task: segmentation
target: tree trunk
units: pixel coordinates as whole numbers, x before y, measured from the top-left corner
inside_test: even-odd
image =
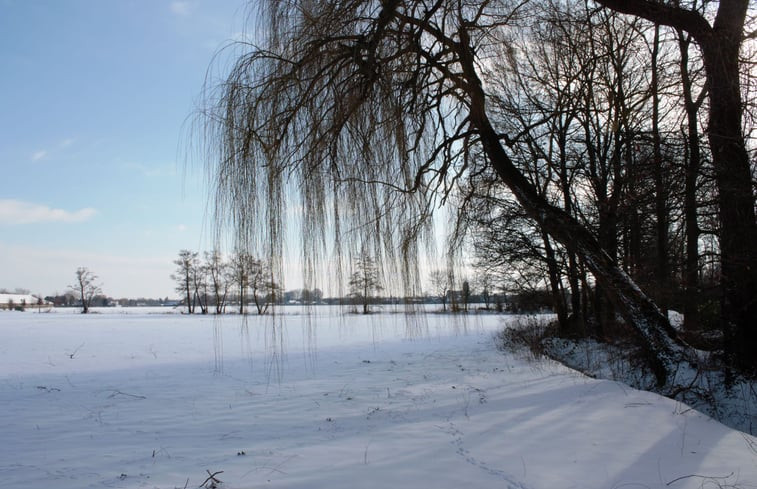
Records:
[[[610,202],[614,199],[608,199],[606,195],[599,203],[599,220],[598,243],[599,247],[607,254],[614,266],[617,266],[617,215],[615,206]],[[609,331],[615,321],[616,311],[613,302],[608,296],[605,290],[605,284],[598,282],[595,288],[596,290],[594,301],[596,317],[598,324],[596,333],[600,339],[606,339]]]
[[[570,317],[571,328],[575,334],[581,335],[585,334],[584,327],[583,314],[581,302],[581,292],[579,284],[579,275],[576,257],[574,252],[568,252],[568,279],[570,291],[571,319]],[[570,122],[567,121],[561,125],[558,137],[558,141],[560,156],[560,166],[559,170],[560,178],[560,183],[563,195],[563,204],[565,212],[569,215],[573,216],[573,205],[571,185],[568,173],[567,136],[566,129]]]
[[[757,371],[757,254],[757,227],[755,223],[754,200],[749,159],[742,132],[742,103],[740,94],[738,57],[741,31],[729,37],[721,36],[702,48],[710,93],[710,116],[708,133],[719,194],[721,229],[720,239],[721,253],[721,277],[722,291],[721,314],[726,340],[726,352],[737,367],[750,371]]]
[[[239,314],[242,315],[246,312],[244,310],[245,300],[245,294],[246,284],[244,280],[244,278],[240,278],[239,297],[240,304],[239,307]]]
[[[542,238],[545,249],[545,256],[547,263],[550,286],[551,293],[554,307],[557,315],[560,331],[564,334],[570,333],[567,310],[567,305],[562,290],[560,278],[560,273],[554,250],[550,242],[550,239],[546,232],[542,231]]]
[[[685,239],[684,288],[685,288],[683,309],[684,317],[684,328],[689,331],[700,329],[699,298],[700,293],[699,274],[699,242],[700,231],[698,223],[697,184],[701,163],[698,118],[699,102],[695,101],[692,92],[692,81],[690,77],[688,62],[689,58],[688,51],[691,39],[679,30],[678,35],[680,58],[680,69],[684,103],[687,119],[686,145],[687,149],[685,172],[684,205]]]
[[[655,26],[652,50],[652,76],[651,80],[652,110],[653,163],[655,196],[656,236],[656,255],[655,277],[656,285],[654,289],[656,302],[663,313],[667,316],[670,290],[670,277],[668,255],[668,233],[667,190],[665,184],[665,172],[662,154],[661,137],[659,124],[660,120],[659,73],[658,64],[660,40],[659,35],[659,26]]]
[[[86,297],[84,285],[81,285],[80,292],[81,296],[82,308],[82,312],[83,314],[87,314],[89,310],[89,305]]]
[[[185,281],[184,279],[187,308],[189,315],[193,312],[192,306],[191,287],[189,272],[188,267],[185,271]]]

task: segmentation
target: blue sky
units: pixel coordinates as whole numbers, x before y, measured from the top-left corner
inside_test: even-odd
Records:
[[[244,29],[245,0],[0,0],[0,245],[0,287],[29,289],[45,295],[66,290],[79,266],[86,266],[99,276],[105,294],[115,297],[175,297],[171,263],[181,248],[205,250],[211,247],[204,168],[199,160],[185,166],[189,131],[186,122],[197,106],[205,76],[214,54]]]

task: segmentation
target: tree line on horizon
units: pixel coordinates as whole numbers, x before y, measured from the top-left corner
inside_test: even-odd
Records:
[[[181,297],[178,303],[186,307],[189,314],[223,314],[232,309],[239,314],[247,314],[252,306],[257,314],[266,314],[272,306],[286,304],[318,305],[322,304],[350,306],[352,313],[370,314],[374,305],[429,303],[441,304],[443,312],[468,312],[470,304],[478,304],[480,309],[501,312],[535,312],[552,308],[549,292],[536,289],[512,292],[502,289],[496,291],[490,274],[484,273],[472,283],[465,278],[456,283],[454,276],[441,269],[433,269],[428,276],[428,291],[412,298],[381,294],[384,289],[381,268],[374,258],[363,251],[353,261],[347,283],[348,293],[327,298],[319,288],[283,290],[282,281],[265,261],[248,253],[236,251],[227,257],[217,250],[201,252],[182,249],[173,263],[177,267],[171,277],[176,283],[176,291]]]
[[[319,288],[284,291],[282,285],[282,278],[275,275],[268,261],[257,257],[248,252],[236,250],[227,257],[218,250],[200,252],[184,249],[179,251],[177,259],[173,262],[177,267],[171,278],[177,283],[175,291],[181,295],[181,304],[187,307],[187,313],[194,314],[198,309],[201,314],[213,313],[222,315],[232,305],[239,314],[246,314],[250,306],[254,304],[255,312],[260,315],[267,313],[271,305],[295,302],[305,304],[334,303],[343,303],[342,298],[334,299],[326,299]],[[363,304],[363,312],[369,312],[369,305],[376,301],[375,293],[382,289],[374,261],[369,256],[363,256],[356,261],[357,268],[350,278],[350,297]]]

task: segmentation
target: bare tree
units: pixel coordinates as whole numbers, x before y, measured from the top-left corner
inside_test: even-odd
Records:
[[[709,103],[709,121],[707,130],[719,194],[720,239],[722,278],[722,303],[721,308],[722,326],[726,334],[726,349],[732,363],[748,371],[757,372],[757,328],[755,324],[757,313],[757,250],[757,222],[755,218],[755,197],[752,186],[752,174],[743,128],[744,105],[741,92],[740,53],[745,37],[745,26],[750,0],[720,0],[712,23],[696,9],[683,7],[680,2],[660,2],[648,0],[596,0],[601,5],[688,33],[700,47],[707,80]]]
[[[492,300],[493,284],[493,278],[491,274],[485,271],[482,273],[478,274],[475,281],[476,286],[480,289],[480,296],[484,303],[485,309],[489,311]]]
[[[432,271],[430,274],[430,284],[435,295],[439,299],[442,304],[442,309],[445,313],[447,309],[447,302],[450,289],[450,282],[451,284],[450,274],[444,270],[437,269]]]
[[[383,289],[379,275],[379,271],[374,259],[363,251],[354,261],[352,274],[349,281],[350,295],[356,302],[362,304],[362,310],[363,314],[370,314],[370,305],[376,294]]]
[[[196,270],[198,266],[198,253],[186,249],[179,252],[179,257],[173,262],[177,267],[176,272],[170,276],[177,284],[176,291],[184,296],[184,300],[186,304],[189,314],[193,314],[195,301],[193,295],[195,282]]]
[[[229,265],[229,271],[230,279],[236,288],[239,304],[239,314],[245,314],[245,308],[247,299],[246,294],[250,285],[251,273],[251,264],[252,258],[249,253],[238,250],[232,255]]]
[[[101,285],[96,284],[97,276],[86,267],[79,267],[76,272],[76,281],[74,285],[68,286],[72,291],[78,295],[80,300],[83,314],[88,313],[93,300],[96,296],[102,293]]]
[[[217,250],[204,253],[205,266],[210,282],[211,291],[213,296],[216,315],[225,312],[226,302],[231,282],[229,279],[229,264],[225,262],[221,253]]]
[[[700,147],[699,112],[706,95],[706,89],[702,88],[696,95],[696,70],[689,66],[696,61],[690,59],[691,35],[678,29],[677,34],[680,56],[680,72],[683,103],[686,116],[685,125],[686,148],[684,209],[685,231],[686,238],[684,276],[683,284],[685,288],[684,301],[684,324],[687,330],[697,330],[700,325],[699,239],[701,234],[699,222],[697,197],[702,161],[702,152]]]
[[[207,314],[209,310],[208,301],[208,270],[207,265],[203,263],[197,258],[194,265],[192,273],[193,299],[194,303],[193,307],[199,304],[200,308],[201,314]]]
[[[280,292],[280,287],[273,277],[271,268],[264,262],[255,258],[248,260],[249,285],[253,300],[256,306],[257,312],[261,315],[266,313],[271,304],[275,303]]]
[[[241,54],[228,79],[211,97],[207,116],[209,141],[217,151],[217,211],[236,226],[238,238],[248,244],[262,243],[280,264],[286,198],[299,198],[303,215],[303,245],[312,255],[320,252],[327,230],[336,232],[335,250],[372,242],[408,290],[418,277],[418,240],[429,236],[430,215],[438,203],[454,193],[461,177],[469,173],[490,170],[507,186],[525,211],[548,235],[582,260],[615,308],[644,340],[660,385],[673,383],[674,366],[684,354],[675,332],[654,302],[634,283],[587,227],[541,194],[517,166],[508,148],[518,135],[502,131],[491,117],[489,87],[482,80],[494,61],[507,57],[511,28],[525,4],[501,0],[459,2],[455,0],[370,1],[338,0],[327,2],[262,0],[258,19],[267,30],[261,46]]]
[[[468,312],[469,308],[469,305],[471,301],[471,291],[470,284],[468,280],[463,280],[461,288],[461,300],[463,307],[463,311]]]
[[[647,23],[604,9],[597,10],[580,0],[563,2],[531,1],[528,21],[520,23],[510,58],[492,62],[495,71],[485,80],[490,90],[490,110],[503,133],[519,135],[509,143],[513,161],[545,199],[562,204],[563,211],[584,223],[613,261],[654,297],[664,299],[671,289],[668,261],[669,195],[675,187],[669,184],[667,155],[663,154],[663,128],[677,130],[676,117],[668,117],[667,126],[662,125],[663,107],[670,114],[671,98],[668,94],[662,107],[662,87],[670,86],[670,77],[663,77],[670,62],[661,42]],[[487,269],[493,253],[504,252],[510,257],[522,255],[514,268],[543,274],[563,334],[591,333],[596,337],[611,340],[617,322],[614,305],[606,299],[602,283],[595,286],[589,302],[583,301],[582,258],[540,229],[530,230],[537,222],[512,207],[512,193],[490,174],[476,173],[469,183],[477,247],[480,251],[479,269]],[[655,280],[651,278],[652,261],[657,259]],[[584,310],[588,305],[589,318],[584,324]],[[533,279],[519,281],[532,288]],[[514,237],[526,238],[518,244]]]

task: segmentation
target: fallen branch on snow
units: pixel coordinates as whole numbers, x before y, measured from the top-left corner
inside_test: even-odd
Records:
[[[733,476],[734,474],[732,471],[729,475],[725,476],[715,477],[717,476],[708,476],[693,474],[679,477],[667,483],[666,482],[666,486],[670,486],[675,483],[682,480],[690,478],[700,478],[710,480],[727,479]]]
[[[210,475],[199,487],[203,488],[210,489],[216,488],[218,483],[219,484],[223,482],[215,477],[225,471],[219,471],[212,473],[206,469],[206,472]]]
[[[108,396],[109,400],[119,395],[130,397],[137,399],[141,399],[143,400],[148,398],[145,396],[131,394],[122,392],[118,390],[114,390],[111,395]]]

